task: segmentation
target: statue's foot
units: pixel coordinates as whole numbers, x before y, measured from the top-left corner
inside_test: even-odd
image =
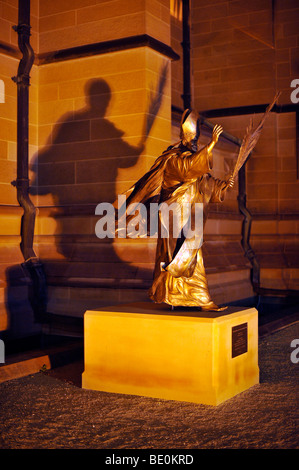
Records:
[[[217,311],[215,312],[226,310],[227,308],[227,306],[221,307],[218,306],[212,301],[208,303],[202,306],[201,305],[201,310],[206,311]]]
[[[185,305],[178,306],[174,306],[169,304],[172,311],[173,311],[176,309],[181,309],[185,307],[188,308],[198,309],[204,311],[216,311],[216,312],[225,310],[228,308],[227,306],[221,307],[218,306],[212,301],[204,305],[200,306],[195,306],[197,305],[191,306],[183,306]]]

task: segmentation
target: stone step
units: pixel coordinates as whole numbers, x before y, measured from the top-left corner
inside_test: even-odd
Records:
[[[83,357],[83,341],[79,340],[60,346],[54,346],[44,350],[42,349],[30,351],[7,357],[6,362],[2,365],[0,365],[0,383],[5,381],[22,377],[58,367],[71,363]]]

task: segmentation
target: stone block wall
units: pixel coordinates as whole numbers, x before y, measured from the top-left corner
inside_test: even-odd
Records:
[[[44,261],[51,294],[49,308],[57,312],[62,283],[83,290],[93,285],[102,292],[90,295],[90,303],[126,301],[126,291],[122,288],[147,287],[147,282],[152,276],[155,244],[136,240],[99,240],[95,234],[95,225],[99,217],[95,216],[95,207],[102,202],[113,203],[122,192],[126,190],[149,169],[156,157],[169,145],[171,128],[170,113],[170,75],[166,68],[168,59],[147,47],[40,66],[39,71],[39,120],[41,132],[38,152],[31,166],[37,177],[36,183],[32,189],[38,196],[39,214],[36,237],[40,256]],[[148,109],[159,85],[165,79],[158,116],[150,115]],[[80,314],[85,313],[70,296],[68,304],[59,309],[59,313]],[[147,120],[154,120],[150,135],[145,135],[144,127]]]
[[[298,208],[299,183],[298,174],[298,129],[296,132],[296,112],[298,116],[298,105],[291,102],[291,82],[298,77],[299,68],[298,43],[298,2],[290,0],[273,2],[266,0],[246,2],[233,0],[204,2],[201,0],[192,2],[192,60],[194,84],[194,100],[196,108],[211,117],[213,121],[223,125],[224,129],[240,139],[244,136],[245,130],[251,119],[256,127],[267,104],[271,102],[276,92],[281,92],[278,104],[265,123],[260,139],[246,166],[247,191],[247,205],[254,219],[251,241],[261,267],[261,286],[276,289],[298,290],[299,269]],[[279,277],[277,270],[284,274]]]
[[[16,194],[16,188],[11,184],[16,178],[17,142],[17,85],[11,80],[17,73],[20,56],[17,48],[18,36],[12,27],[18,23],[18,0],[0,3],[0,78],[3,82],[4,88],[4,99],[0,106],[0,331],[10,331],[13,336],[25,336],[40,330],[40,325],[33,325],[33,316],[31,307],[28,301],[28,286],[26,276],[21,266],[23,259],[20,249],[20,224],[23,211],[18,204]],[[38,148],[38,118],[37,111],[38,89],[38,71],[35,64],[31,71],[31,83],[29,101],[29,152],[30,158],[35,154]],[[38,48],[38,1],[33,0],[31,6],[32,30],[31,42],[34,48]]]
[[[102,202],[112,202],[150,167],[154,160],[171,142],[171,74],[170,13],[168,1],[87,1],[64,2],[47,1],[31,2],[32,35],[31,41],[36,57],[31,73],[30,100],[30,127],[29,134],[31,197],[38,210],[35,229],[34,247],[44,266],[49,293],[48,312],[81,317],[87,308],[113,303],[147,298],[146,292],[152,276],[155,242],[100,240],[95,236],[95,206]],[[16,176],[16,86],[10,78],[17,73],[20,54],[17,48],[17,35],[10,27],[18,22],[16,2],[1,2],[1,20],[5,26],[1,31],[1,69],[6,91],[6,102],[1,108],[1,156],[0,261],[1,265],[0,328],[14,337],[31,334],[39,330],[40,326],[33,323],[33,315],[27,300],[29,282],[21,266],[23,260],[20,250],[20,223],[22,212],[16,200],[16,189],[10,183]],[[118,47],[102,49],[108,41],[118,41]],[[56,53],[61,51],[67,54],[57,60]],[[87,51],[79,48],[92,46]]]
[[[147,289],[151,283],[156,243],[151,240],[99,240],[95,234],[95,206],[101,202],[112,202],[150,168],[155,159],[169,144],[178,141],[179,119],[172,110],[183,107],[182,20],[182,0],[71,0],[31,0],[32,45],[37,56],[31,72],[29,119],[29,140],[31,197],[38,209],[35,237],[35,248],[44,265],[49,289],[49,312],[81,317],[87,308],[116,303],[147,299]],[[252,244],[261,265],[262,287],[298,290],[298,197],[296,116],[290,102],[290,83],[298,72],[298,6],[293,0],[276,1],[274,10],[271,1],[195,0],[191,1],[192,105],[213,123],[219,123],[235,137],[242,138],[251,116],[256,124],[263,113],[259,106],[269,103],[278,89],[282,91],[278,106],[268,119],[259,142],[247,166],[247,203],[253,215]],[[0,105],[0,331],[11,331],[14,336],[30,335],[41,327],[33,323],[32,312],[27,300],[28,280],[21,267],[20,236],[21,210],[16,199],[16,189],[10,184],[16,177],[16,120],[17,88],[10,78],[16,74],[20,56],[17,46],[17,35],[11,27],[17,23],[17,0],[0,1],[0,77],[5,86],[5,102]],[[224,203],[211,206],[205,233],[204,256],[212,298],[220,304],[253,296],[250,278],[250,266],[241,246],[242,217],[238,208],[236,187],[228,194]],[[238,147],[221,138],[215,149],[213,175],[226,179],[232,171]],[[204,128],[200,139],[203,145],[210,140],[211,132]],[[144,124],[150,120],[153,124],[147,136]],[[153,106],[156,91],[160,107]]]

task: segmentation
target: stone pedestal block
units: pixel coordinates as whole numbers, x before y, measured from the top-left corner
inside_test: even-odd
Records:
[[[172,311],[168,305],[159,305],[147,302],[140,302],[95,310],[86,312],[84,320],[85,367],[82,379],[83,388],[109,392],[154,397],[162,399],[184,401],[212,405],[216,405],[259,383],[258,354],[258,314],[255,308],[232,307],[222,312],[203,312],[185,308]]]

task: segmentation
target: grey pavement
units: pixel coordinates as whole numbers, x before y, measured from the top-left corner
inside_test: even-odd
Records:
[[[298,431],[298,377],[299,363],[295,363],[299,355],[291,346],[292,341],[299,338],[299,323],[295,323],[259,339],[259,349],[260,383],[240,394],[215,407],[190,403],[100,392],[82,389],[80,383],[83,366],[82,360],[46,372],[42,372],[0,383],[0,449],[190,449],[298,449],[299,444]]]

